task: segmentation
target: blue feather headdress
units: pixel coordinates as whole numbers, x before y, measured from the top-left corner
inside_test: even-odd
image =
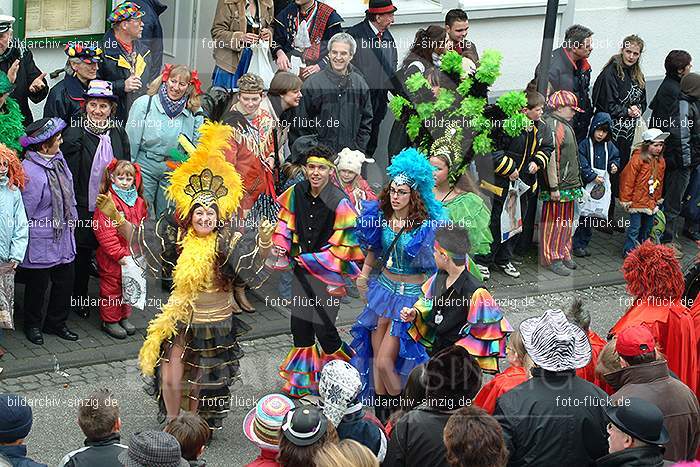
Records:
[[[392,160],[391,165],[386,169],[390,179],[398,184],[405,184],[418,191],[425,205],[431,220],[439,220],[446,219],[446,213],[441,203],[437,201],[433,193],[434,183],[433,172],[434,168],[423,154],[414,148],[405,148],[397,155]]]

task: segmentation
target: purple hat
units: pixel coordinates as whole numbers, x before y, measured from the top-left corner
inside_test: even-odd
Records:
[[[83,95],[84,99],[95,98],[101,98],[113,100],[118,100],[118,96],[114,95],[113,90],[112,83],[108,81],[94,79],[89,82],[87,91]]]
[[[40,144],[48,140],[56,134],[62,131],[67,125],[65,121],[57,117],[51,118],[44,118],[34,122],[27,126],[25,130],[26,134],[19,138],[20,145],[25,148],[34,144]]]

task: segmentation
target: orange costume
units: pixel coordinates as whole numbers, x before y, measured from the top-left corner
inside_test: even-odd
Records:
[[[698,379],[698,338],[691,311],[681,303],[684,281],[680,265],[671,248],[646,241],[631,252],[625,260],[622,268],[628,291],[635,299],[634,303],[613,327],[609,333],[609,338],[627,327],[643,325],[650,329],[660,350],[664,354],[670,369],[694,392],[698,394],[700,386]]]
[[[274,121],[267,111],[259,109],[256,115],[249,121],[241,114],[232,125],[233,135],[229,142],[230,147],[225,153],[226,160],[234,165],[242,179],[245,193],[240,205],[240,211],[248,212],[262,194],[267,194],[274,198],[275,194],[274,183],[272,168],[268,166],[266,159],[270,156],[274,157],[274,144],[273,139]],[[233,110],[238,110],[237,105]]]
[[[474,404],[482,408],[490,414],[494,413],[496,402],[500,396],[527,380],[527,375],[524,367],[510,366],[504,371],[493,378],[490,382],[483,386],[474,399]]]
[[[606,383],[595,376],[595,368],[597,364],[599,355],[606,343],[608,343],[590,328],[587,333],[587,334],[592,350],[592,358],[588,365],[576,371],[577,376],[595,384],[605,390]]]

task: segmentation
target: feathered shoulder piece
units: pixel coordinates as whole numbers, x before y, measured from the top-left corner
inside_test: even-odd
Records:
[[[405,184],[418,191],[428,211],[429,216],[431,220],[440,220],[446,217],[442,204],[437,201],[433,193],[434,183],[433,174],[434,168],[429,162],[425,155],[414,148],[406,148],[393,158],[391,164],[386,170],[391,180],[399,184]]]
[[[166,192],[167,197],[175,203],[181,219],[186,218],[193,206],[199,204],[208,207],[216,205],[221,219],[229,219],[238,208],[243,194],[243,187],[241,178],[233,165],[226,161],[224,153],[230,146],[229,141],[232,135],[232,130],[230,126],[208,121],[199,128],[200,137],[194,149],[187,160],[177,167],[170,175],[170,184]]]

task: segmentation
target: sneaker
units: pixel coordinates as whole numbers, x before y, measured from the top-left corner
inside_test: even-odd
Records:
[[[571,270],[573,270],[577,269],[577,265],[573,259],[563,259],[562,262],[562,264],[566,267]]]
[[[680,259],[683,258],[684,254],[680,245],[674,242],[672,242],[665,245],[669,247],[673,250],[676,259]]]
[[[504,265],[496,265],[501,269],[503,273],[511,277],[516,278],[520,277],[520,272],[515,268],[511,262],[509,262]]]
[[[568,268],[567,269],[561,261],[554,261],[550,266],[550,270],[556,274],[563,276],[568,276],[572,273],[571,272]]]
[[[488,267],[480,264],[476,264],[477,269],[478,269],[481,274],[484,281],[489,280],[490,278],[490,271]]]
[[[524,262],[524,257],[521,255],[517,254],[513,254],[511,258],[511,263],[518,265],[522,265]]]
[[[573,250],[573,255],[580,258],[590,256],[590,253],[584,248],[578,248]]]

